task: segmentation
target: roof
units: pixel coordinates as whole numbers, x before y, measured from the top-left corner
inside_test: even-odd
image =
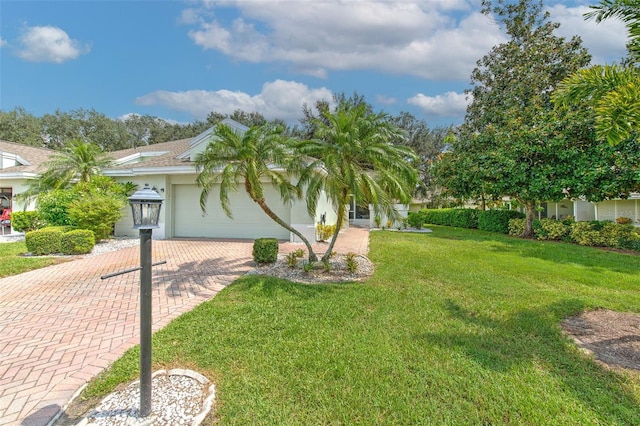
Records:
[[[55,151],[44,148],[40,148],[22,144],[0,140],[0,158],[4,159],[0,163],[0,177],[8,178],[33,177],[40,171],[41,165],[48,161],[50,157]],[[3,162],[6,166],[8,162],[13,163],[18,165],[12,165],[3,168]]]

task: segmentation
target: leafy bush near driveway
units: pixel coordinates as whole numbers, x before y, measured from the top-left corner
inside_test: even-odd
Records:
[[[62,235],[61,244],[61,252],[66,255],[73,255],[90,253],[95,245],[95,239],[93,231],[82,229],[77,229],[65,233]]]
[[[278,240],[275,238],[259,238],[254,241],[253,249],[252,251],[253,259],[256,263],[261,264],[273,263],[277,260],[278,248]]]
[[[16,212],[12,212],[11,217],[11,223],[14,230],[20,232],[27,232],[39,229],[45,226],[45,222],[37,211],[18,211]]]
[[[122,207],[124,207],[124,202],[119,198],[115,198],[109,195],[93,195],[89,197],[82,197],[72,202],[68,209],[68,216],[73,224],[82,229],[87,229],[93,231],[96,241],[99,241],[107,238],[111,235],[114,225],[122,216]]]
[[[25,235],[25,241],[28,251],[35,255],[47,255],[61,252],[61,244],[63,235],[65,231],[65,227],[48,227],[37,230],[28,232]]]

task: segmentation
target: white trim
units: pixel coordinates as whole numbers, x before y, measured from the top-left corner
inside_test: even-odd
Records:
[[[114,160],[114,163],[119,165],[124,164],[130,162],[134,160],[142,159],[146,157],[155,157],[164,155],[170,152],[168,151],[144,151],[142,152],[135,153],[125,157]]]
[[[150,175],[160,175],[167,174],[165,175],[184,174],[196,174],[195,166],[175,166],[171,167],[156,167],[142,168],[120,169],[107,169],[102,171],[103,175],[108,176],[127,176]]]

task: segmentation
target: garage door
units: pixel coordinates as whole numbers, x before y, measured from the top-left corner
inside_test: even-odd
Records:
[[[275,237],[281,239],[289,239],[289,232],[278,225],[263,212],[248,196],[240,187],[238,193],[229,193],[230,203],[233,219],[227,218],[220,205],[218,188],[214,188],[210,193],[207,205],[207,213],[203,216],[199,204],[201,189],[196,185],[173,185],[174,201],[174,236],[179,237],[234,238],[253,239],[263,237]],[[270,207],[285,221],[289,221],[289,209],[280,202],[279,194],[275,191],[271,185],[265,185],[265,196]]]

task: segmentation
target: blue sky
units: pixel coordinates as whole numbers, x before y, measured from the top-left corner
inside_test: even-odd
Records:
[[[300,116],[303,103],[312,104],[318,99],[331,97],[332,93],[361,94],[376,108],[394,114],[407,110],[432,126],[461,123],[467,102],[464,95],[475,63],[495,45],[507,39],[498,27],[479,12],[479,0],[369,1],[285,1],[267,0],[235,1],[190,0],[180,1],[58,1],[0,0],[0,110],[9,111],[19,106],[38,116],[58,110],[93,109],[115,119],[132,113],[147,114],[179,122],[203,120],[211,110],[229,114],[237,109],[260,112],[270,119],[277,118],[294,123]],[[580,35],[596,63],[618,61],[625,53],[626,29],[619,21],[585,22],[582,15],[594,0],[545,1],[553,21],[561,22],[560,36]]]

